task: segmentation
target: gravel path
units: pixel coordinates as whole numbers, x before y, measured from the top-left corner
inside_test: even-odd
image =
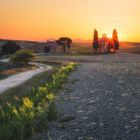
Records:
[[[140,62],[140,55],[138,54],[122,53],[115,53],[117,54],[112,54],[96,55],[76,55],[78,56],[74,55],[76,56],[72,55],[53,55],[39,56],[39,59],[45,60],[50,61],[48,60],[53,61],[67,61],[82,62],[100,62],[98,63],[103,62],[122,62],[120,63],[125,62],[131,63],[136,62]]]
[[[33,64],[37,64],[35,65],[39,66],[39,68],[35,70],[31,70],[24,72],[22,72],[18,74],[11,76],[10,77],[3,80],[0,80],[0,94],[6,91],[6,90],[10,90],[9,89],[17,86],[20,85],[30,79],[34,76],[42,72],[52,69],[52,67],[47,65],[36,63],[31,63]]]
[[[60,114],[60,120],[51,124],[49,128],[49,135],[51,138],[51,140],[140,140],[140,63],[110,63],[81,63],[76,71],[71,74],[66,85],[65,85],[63,90],[58,94],[57,103],[57,107]],[[42,138],[45,140],[49,139],[47,134]]]

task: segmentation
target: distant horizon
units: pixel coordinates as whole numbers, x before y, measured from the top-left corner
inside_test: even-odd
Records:
[[[34,42],[47,42],[49,40],[56,40],[60,38],[54,39],[56,38],[52,39],[54,38],[50,38],[42,40],[33,40],[19,39],[12,39],[4,38],[0,38],[0,42],[2,40],[7,40],[11,41],[9,40],[14,41],[21,41]],[[81,38],[77,39],[78,38],[74,39],[72,37],[73,42],[78,43],[92,43],[93,41],[93,39],[86,39],[88,40],[84,39],[79,39]],[[120,42],[133,43],[140,43],[140,40],[139,42],[133,41],[125,41],[119,40]]]

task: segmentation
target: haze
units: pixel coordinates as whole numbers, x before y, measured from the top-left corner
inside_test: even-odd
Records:
[[[12,39],[33,40],[44,40],[50,38],[57,38],[63,36],[68,36],[74,39],[81,38],[79,39],[87,40],[92,39],[94,27],[98,30],[100,34],[105,33],[110,37],[114,28],[116,28],[119,34],[119,39],[123,41],[127,41],[140,42],[140,0],[0,0],[0,38]]]

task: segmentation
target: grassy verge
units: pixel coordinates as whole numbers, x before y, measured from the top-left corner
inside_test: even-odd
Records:
[[[74,63],[70,63],[58,69],[55,73],[50,76],[50,79],[48,83],[46,80],[46,84],[37,88],[33,88],[32,91],[25,96],[24,97],[20,96],[20,98],[15,96],[14,101],[5,103],[5,104],[1,105],[0,110],[0,140],[23,140],[27,139],[35,132],[42,132],[43,130],[47,130],[48,123],[57,118],[57,113],[55,107],[55,94],[57,90],[61,88],[70,72],[74,69],[75,65]]]
[[[33,86],[35,90],[36,89],[40,86],[42,86],[46,84],[46,80],[48,82],[52,80],[52,76],[51,75],[55,73],[57,70],[57,69],[61,67],[61,64],[59,63],[54,63],[42,62],[45,64],[50,65],[54,68],[52,70],[45,72],[39,74],[35,76],[31,79],[19,86],[11,89],[7,91],[2,94],[0,94],[0,105],[6,104],[4,103],[7,102],[13,103],[14,101],[14,97],[22,98],[26,96],[32,92],[32,88]],[[41,61],[40,63],[42,63]]]
[[[51,74],[55,73],[56,69],[52,69],[54,70],[50,70],[49,72],[44,72],[36,76],[35,76],[31,79],[19,86],[11,89],[7,91],[0,95],[0,105],[2,105],[6,103],[4,102],[9,102],[13,103],[14,102],[14,98],[15,96],[19,98],[21,98],[25,96],[29,96],[27,95],[30,94],[32,92],[32,88],[33,86],[36,90],[39,86],[45,85],[46,83],[46,81],[50,81],[51,79]]]

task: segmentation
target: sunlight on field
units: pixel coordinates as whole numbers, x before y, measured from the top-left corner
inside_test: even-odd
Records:
[[[72,44],[71,51],[80,52],[93,52],[94,50],[92,47],[92,42],[85,43],[75,42]],[[131,52],[140,53],[140,43],[134,43],[124,42],[120,42],[120,52]]]

